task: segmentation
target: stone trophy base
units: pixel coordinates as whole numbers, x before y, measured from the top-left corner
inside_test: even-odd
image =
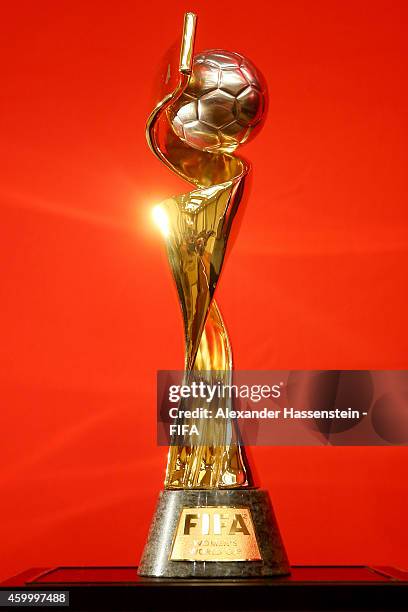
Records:
[[[290,575],[290,567],[267,491],[256,489],[238,489],[216,490],[165,490],[161,492],[138,572],[140,576],[171,578],[212,578],[280,576]]]

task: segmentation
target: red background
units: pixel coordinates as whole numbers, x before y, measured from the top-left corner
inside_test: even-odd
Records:
[[[164,472],[165,450],[155,446],[155,370],[182,367],[183,350],[181,318],[161,239],[149,215],[153,204],[188,187],[162,167],[149,152],[144,141],[144,122],[152,106],[157,65],[179,33],[185,9],[199,12],[198,49],[220,46],[246,54],[263,70],[271,91],[268,124],[245,152],[254,164],[253,190],[238,239],[224,269],[218,300],[228,325],[237,368],[407,368],[408,338],[406,315],[407,226],[407,5],[406,1],[303,1],[167,2],[39,0],[4,5],[1,23],[0,199],[1,203],[1,352],[0,577],[40,564],[135,564],[139,558]],[[252,452],[261,483],[271,492],[292,563],[385,563],[407,567],[407,448],[256,448]]]

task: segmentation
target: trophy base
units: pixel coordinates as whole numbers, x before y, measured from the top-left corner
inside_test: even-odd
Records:
[[[290,574],[290,568],[279,530],[267,491],[256,489],[236,489],[224,490],[165,490],[161,492],[138,572],[142,576],[173,578],[242,577],[281,576]]]

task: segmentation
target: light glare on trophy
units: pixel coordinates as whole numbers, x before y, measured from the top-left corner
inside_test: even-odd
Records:
[[[184,380],[186,384],[196,380],[227,385],[232,382],[232,352],[227,330],[214,296],[227,250],[232,226],[243,197],[250,164],[232,153],[257,134],[265,117],[267,90],[263,78],[251,62],[240,54],[218,49],[193,55],[196,17],[187,12],[184,23],[177,86],[157,106],[148,119],[146,130],[147,141],[154,154],[171,170],[194,186],[193,191],[169,198],[154,208],[154,217],[165,239],[169,261],[178,292],[184,322],[185,346]],[[169,450],[164,489],[161,493],[139,568],[139,575],[162,577],[237,577],[283,575],[290,573],[288,562],[268,493],[255,486],[236,422],[231,419],[207,419],[178,420]],[[203,434],[204,442],[198,443],[178,434],[195,423]],[[193,409],[200,405],[190,401],[188,407]]]

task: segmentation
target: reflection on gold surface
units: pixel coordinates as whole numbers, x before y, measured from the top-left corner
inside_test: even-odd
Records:
[[[154,208],[153,216],[166,241],[169,260],[178,291],[184,322],[186,351],[185,356],[185,380],[197,377],[211,384],[220,381],[225,384],[231,383],[232,357],[228,335],[214,296],[225,255],[232,224],[241,200],[249,165],[244,161],[219,149],[209,152],[206,141],[202,148],[192,146],[184,139],[179,138],[171,124],[170,118],[194,75],[193,70],[193,51],[196,21],[192,13],[187,13],[185,19],[179,69],[179,82],[175,90],[164,98],[156,107],[147,121],[146,136],[151,150],[166,166],[196,187],[194,191],[169,198]],[[169,489],[196,488],[226,488],[247,487],[253,485],[242,446],[238,445],[238,434],[235,423],[224,419],[211,419],[199,424],[201,429],[211,428],[212,446],[170,446],[165,484]],[[217,101],[218,89],[214,92],[215,104],[211,110],[212,121],[217,121],[217,110],[225,115],[225,109]],[[217,50],[217,58],[232,56]],[[202,138],[201,127],[197,125],[197,139]]]

